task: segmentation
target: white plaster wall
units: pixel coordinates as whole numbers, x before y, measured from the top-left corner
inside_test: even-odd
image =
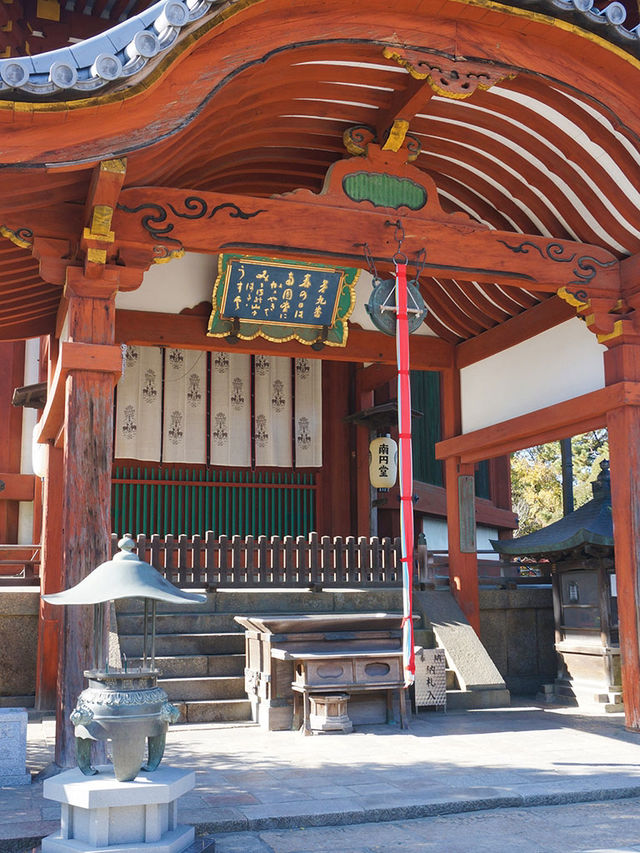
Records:
[[[464,433],[491,425],[604,387],[604,369],[602,355],[605,349],[580,319],[574,318],[533,338],[461,370],[462,429]]]
[[[499,555],[493,550],[489,540],[498,538],[498,530],[495,528],[478,525],[476,529],[476,546],[478,551],[488,550],[492,553],[480,555],[482,559],[499,559]]]
[[[447,523],[445,519],[436,517],[428,517],[423,517],[422,531],[427,539],[427,546],[430,551],[448,551],[448,538]],[[481,525],[477,525],[476,530],[476,546],[478,550],[488,550],[493,551],[491,546],[489,540],[498,538],[498,533],[497,529]],[[491,555],[485,554],[481,559],[491,559]],[[500,556],[495,554],[496,560]]]
[[[37,410],[30,408],[22,408],[22,429],[20,470],[21,474],[33,474],[32,457],[32,438],[37,419]],[[24,385],[36,384],[39,380],[39,366],[40,346],[39,339],[31,339],[26,341],[25,350],[25,358]],[[30,544],[34,541],[33,524],[33,502],[20,502],[18,520],[18,544]]]
[[[135,291],[116,293],[116,309],[122,309],[176,314],[185,308],[191,308],[201,302],[211,300],[213,287],[217,274],[217,256],[195,253],[187,253],[183,257],[161,264],[154,264],[145,274],[141,286]]]
[[[425,535],[428,549],[434,551],[444,551],[448,550],[448,537],[447,524],[445,519],[433,517],[423,517],[422,531]]]
[[[211,300],[213,285],[217,276],[217,256],[194,253],[188,253],[181,258],[172,260],[163,264],[155,264],[145,273],[142,284],[136,291],[116,293],[116,308],[125,310],[152,311],[163,313],[178,313],[185,308],[193,307],[201,302]],[[356,303],[350,321],[367,330],[377,331],[365,309],[365,305],[369,298],[372,286],[372,277],[367,271],[361,271],[356,286]],[[416,335],[434,335],[423,323]]]

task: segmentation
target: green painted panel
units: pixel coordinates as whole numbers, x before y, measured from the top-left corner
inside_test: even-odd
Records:
[[[412,409],[423,413],[422,417],[413,419],[412,425],[414,478],[418,481],[439,486],[444,485],[442,463],[435,458],[435,444],[441,440],[441,420],[440,373],[431,371],[411,371],[411,389]]]
[[[343,180],[343,188],[346,195],[355,202],[369,201],[377,207],[385,207],[397,209],[403,206],[407,207],[411,210],[418,210],[424,207],[427,201],[427,194],[424,187],[409,179],[379,173],[358,172],[347,175]]]
[[[485,460],[479,463],[476,468],[475,475],[475,492],[477,497],[489,499],[491,498],[490,487],[489,466],[489,462]]]
[[[152,469],[114,467],[112,487],[112,530],[120,536],[127,532],[138,534],[204,535],[209,528],[219,535],[278,535],[307,536],[313,529],[316,507],[315,475],[311,473],[303,475],[293,470],[266,472],[243,469],[162,468]]]

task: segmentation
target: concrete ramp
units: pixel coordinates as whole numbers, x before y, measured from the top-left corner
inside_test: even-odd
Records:
[[[501,675],[449,590],[415,590],[413,596],[414,612],[422,614],[424,626],[430,625],[438,646],[445,650],[448,667],[455,676],[455,682],[447,692],[447,706],[452,709],[459,708],[483,708],[504,707],[510,705],[510,694]]]

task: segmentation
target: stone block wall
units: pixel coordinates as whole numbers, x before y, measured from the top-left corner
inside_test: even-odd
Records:
[[[9,697],[20,697],[20,704],[30,704],[24,699],[35,696],[37,639],[38,629],[39,589],[0,588],[0,706],[10,704]]]
[[[542,684],[551,682],[556,678],[557,665],[556,661],[552,593],[550,588],[522,588],[518,589],[480,589],[480,608],[481,640],[513,695],[535,695]]]

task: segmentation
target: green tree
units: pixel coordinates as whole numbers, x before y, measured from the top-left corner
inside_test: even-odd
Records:
[[[526,449],[513,453],[511,461],[512,497],[513,511],[519,516],[519,527],[514,535],[520,536],[539,529],[562,517],[562,481],[560,447],[558,441]],[[603,429],[589,432],[572,438],[574,508],[581,506],[592,498],[591,482],[597,477],[600,470],[600,461],[609,457],[607,431]]]

